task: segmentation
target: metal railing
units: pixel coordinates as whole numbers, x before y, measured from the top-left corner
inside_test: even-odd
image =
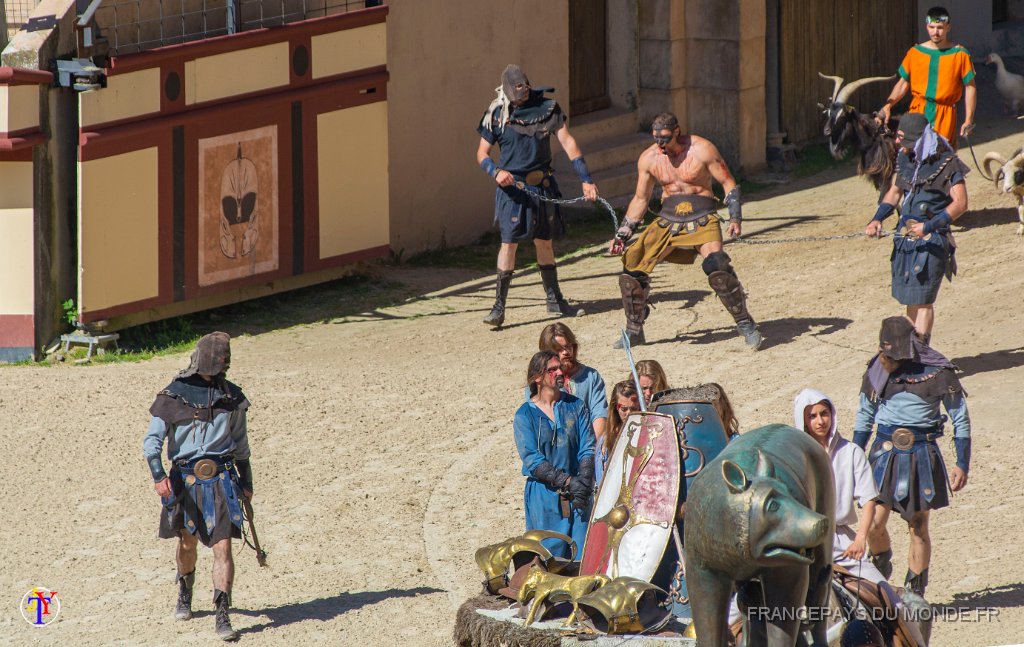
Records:
[[[383,4],[380,0],[235,0],[231,2],[227,0],[104,0],[95,13],[95,23],[109,46],[109,55],[114,56],[139,52],[159,47],[261,28],[275,26],[317,17],[331,15]]]

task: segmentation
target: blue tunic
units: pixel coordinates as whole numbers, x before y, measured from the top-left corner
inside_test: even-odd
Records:
[[[529,134],[518,131],[512,124],[498,125],[499,108],[492,112],[491,129],[481,125],[477,129],[482,138],[492,145],[497,144],[500,150],[498,167],[512,174],[521,181],[533,170],[547,173],[540,185],[522,189],[514,187],[496,187],[494,220],[500,227],[502,243],[519,242],[532,239],[550,240],[560,238],[566,231],[559,207],[555,204],[537,200],[534,195],[557,199],[562,197],[551,168],[552,162],[550,136],[561,128],[565,118],[557,103],[543,96],[543,92],[535,90],[523,109],[528,109],[543,105],[553,104],[553,111],[544,130]],[[513,109],[511,118],[515,118],[517,109]]]
[[[955,272],[954,249],[950,243],[948,227],[921,239],[895,236],[891,258],[892,284],[892,296],[902,305],[922,305],[935,303],[943,276],[950,279]],[[900,229],[916,222],[925,222],[948,206],[952,201],[950,190],[955,185],[964,182],[968,169],[952,151],[947,151],[922,164],[915,179],[915,166],[902,149],[897,158],[897,171],[896,184],[904,193],[899,224]]]
[[[567,393],[554,403],[554,422],[532,402],[525,402],[516,412],[513,423],[516,446],[523,463],[522,472],[527,478],[524,490],[526,530],[540,529],[564,533],[576,541],[578,550],[582,550],[586,535],[589,511],[573,509],[569,518],[562,518],[558,491],[532,477],[534,471],[545,461],[572,476],[577,475],[580,460],[594,456],[595,440],[591,427],[589,411],[583,401]],[[568,546],[556,540],[544,540],[544,544],[555,556],[570,557]]]

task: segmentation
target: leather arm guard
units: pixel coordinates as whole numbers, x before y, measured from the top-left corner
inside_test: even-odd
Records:
[[[929,234],[940,230],[947,229],[952,221],[951,217],[947,211],[943,210],[925,222],[923,227],[924,233]]]
[[[956,465],[966,473],[969,471],[969,467],[971,456],[971,437],[954,437],[954,444],[956,451]]]
[[[640,225],[640,221],[630,221],[624,217],[614,237],[624,242],[630,239]]]
[[[571,160],[572,165],[574,170],[582,183],[593,184],[593,180],[583,156],[581,156]]]
[[[871,435],[871,431],[860,431],[854,433],[853,442],[863,450],[867,451],[867,444],[869,440]]]
[[[728,211],[730,215],[730,221],[742,222],[742,217],[741,196],[740,187],[737,185],[724,197],[724,204],[728,207]]]
[[[570,478],[569,474],[555,467],[549,461],[543,461],[533,472],[533,477],[540,482],[551,487],[560,492],[566,492],[566,485]]]
[[[586,457],[580,462],[577,476],[570,482],[569,487],[573,506],[579,509],[585,509],[589,505],[594,485],[595,471],[594,457]]]
[[[879,204],[875,214],[872,218],[872,221],[884,222],[893,212],[896,206],[883,202]]]
[[[160,455],[156,455],[145,458],[150,469],[154,483],[162,481],[167,475],[163,467]]]
[[[251,464],[249,459],[236,459],[234,462],[238,471],[239,479],[239,484],[242,488],[244,490],[251,492],[253,491],[253,478]]]

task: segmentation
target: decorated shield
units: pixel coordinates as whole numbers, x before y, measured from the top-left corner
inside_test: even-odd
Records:
[[[651,406],[655,412],[669,415],[673,418],[679,446],[680,457],[684,465],[686,482],[682,494],[684,500],[694,477],[723,450],[730,440],[714,403],[723,396],[717,385],[708,384],[696,387],[675,389],[657,394]]]
[[[593,508],[580,566],[580,575],[604,574],[612,578],[627,576],[649,582],[657,569],[669,540],[676,513],[680,482],[679,446],[676,440],[674,419],[669,415],[648,412],[631,414],[626,420],[610,455]]]

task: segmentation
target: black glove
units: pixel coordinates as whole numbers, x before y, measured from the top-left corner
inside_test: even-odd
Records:
[[[550,462],[544,461],[533,471],[533,477],[540,482],[558,491],[563,493],[567,492],[566,485],[570,478],[569,474],[553,466]]]
[[[253,491],[253,478],[251,466],[249,459],[237,459],[234,461],[238,471],[239,479],[239,486],[244,490],[251,492]]]
[[[594,484],[594,461],[593,457],[585,457],[580,463],[577,476],[570,481],[569,489],[572,505],[578,509],[586,509],[590,505]]]

